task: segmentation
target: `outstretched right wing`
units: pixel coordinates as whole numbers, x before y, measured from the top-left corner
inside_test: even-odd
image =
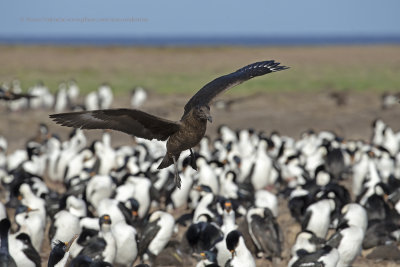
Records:
[[[214,97],[228,89],[240,84],[252,78],[270,73],[288,69],[288,67],[284,66],[279,66],[280,63],[273,60],[258,62],[248,65],[234,72],[220,77],[215,79],[207,84],[196,93],[187,103],[184,108],[184,117],[194,106],[198,106],[208,105]]]
[[[136,109],[109,109],[105,110],[100,110],[76,112],[55,114],[49,115],[55,122],[64,126],[85,129],[110,129],[119,131],[142,138],[150,140],[155,139],[164,141],[172,134],[179,130],[180,126],[179,122],[175,122],[158,117]]]

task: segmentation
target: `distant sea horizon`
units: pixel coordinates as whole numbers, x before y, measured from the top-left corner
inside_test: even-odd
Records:
[[[314,45],[400,45],[400,35],[369,36],[361,35],[355,35],[353,36],[223,36],[148,36],[131,37],[123,36],[30,36],[0,36],[0,45],[71,45],[120,46],[223,46],[227,45],[238,46],[291,46]]]

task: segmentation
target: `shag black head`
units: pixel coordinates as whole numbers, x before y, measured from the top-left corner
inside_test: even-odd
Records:
[[[207,84],[196,93],[187,103],[184,108],[184,113],[180,121],[172,121],[158,117],[136,109],[114,109],[74,112],[70,113],[52,114],[50,116],[55,122],[64,126],[85,129],[110,129],[124,132],[134,136],[150,140],[155,139],[164,141],[168,139],[167,146],[167,153],[158,168],[162,169],[174,164],[175,168],[175,182],[178,188],[180,188],[180,180],[176,163],[182,151],[190,149],[198,144],[203,137],[206,131],[207,121],[213,121],[210,112],[210,102],[218,95],[223,92],[252,78],[270,73],[288,69],[288,67],[283,66],[279,66],[280,63],[271,60],[267,61],[257,62],[246,66],[234,72],[215,79]],[[195,163],[191,166],[196,168]]]
[[[48,266],[54,266],[63,259],[67,249],[67,245],[63,242],[59,240],[58,240],[54,242],[54,246],[50,253],[49,259],[48,262]]]
[[[75,239],[79,236],[77,235],[75,235],[72,239],[67,242],[63,242],[59,240],[55,241],[53,244],[53,249],[51,250],[48,262],[48,266],[50,267],[54,266],[64,259],[63,258],[66,256],[66,255]],[[65,263],[66,261],[68,259],[65,259]]]
[[[102,225],[111,225],[112,221],[111,223],[111,219],[109,215],[102,215],[99,219],[99,224],[101,229]]]
[[[226,245],[229,251],[234,251],[238,245],[241,234],[239,231],[235,230],[229,233],[226,238]]]

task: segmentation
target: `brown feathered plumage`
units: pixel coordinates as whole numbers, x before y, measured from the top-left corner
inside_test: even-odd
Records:
[[[287,69],[289,67],[279,66],[280,63],[275,62],[271,60],[251,64],[240,69],[230,74],[222,76],[208,83],[193,96],[184,107],[184,114],[179,122],[170,121],[135,109],[115,109],[75,112],[49,115],[54,121],[64,126],[86,129],[111,129],[124,132],[128,134],[147,139],[167,140],[167,152],[163,160],[158,168],[162,169],[174,164],[175,168],[175,180],[176,184],[180,189],[180,179],[178,173],[176,162],[182,151],[189,149],[197,145],[205,134],[207,124],[207,120],[212,121],[209,104],[217,95],[228,89],[252,78],[274,72]]]

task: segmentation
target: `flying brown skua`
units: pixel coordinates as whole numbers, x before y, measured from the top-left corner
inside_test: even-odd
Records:
[[[230,88],[240,84],[252,78],[274,72],[289,69],[284,66],[279,66],[279,63],[272,60],[267,61],[257,62],[246,66],[234,72],[215,79],[207,84],[202,88],[189,100],[185,106],[183,115],[179,121],[173,121],[161,118],[136,109],[117,109],[97,110],[55,114],[49,115],[55,122],[64,126],[85,129],[110,129],[120,131],[138,137],[150,140],[155,139],[163,141],[168,140],[166,145],[167,151],[165,156],[158,168],[159,169],[165,168],[173,164],[175,168],[175,184],[180,189],[181,183],[178,172],[177,161],[182,151],[190,149],[192,162],[192,167],[196,169],[193,152],[191,148],[198,144],[205,134],[208,121],[212,122],[212,118],[210,114],[210,103],[217,95]]]

